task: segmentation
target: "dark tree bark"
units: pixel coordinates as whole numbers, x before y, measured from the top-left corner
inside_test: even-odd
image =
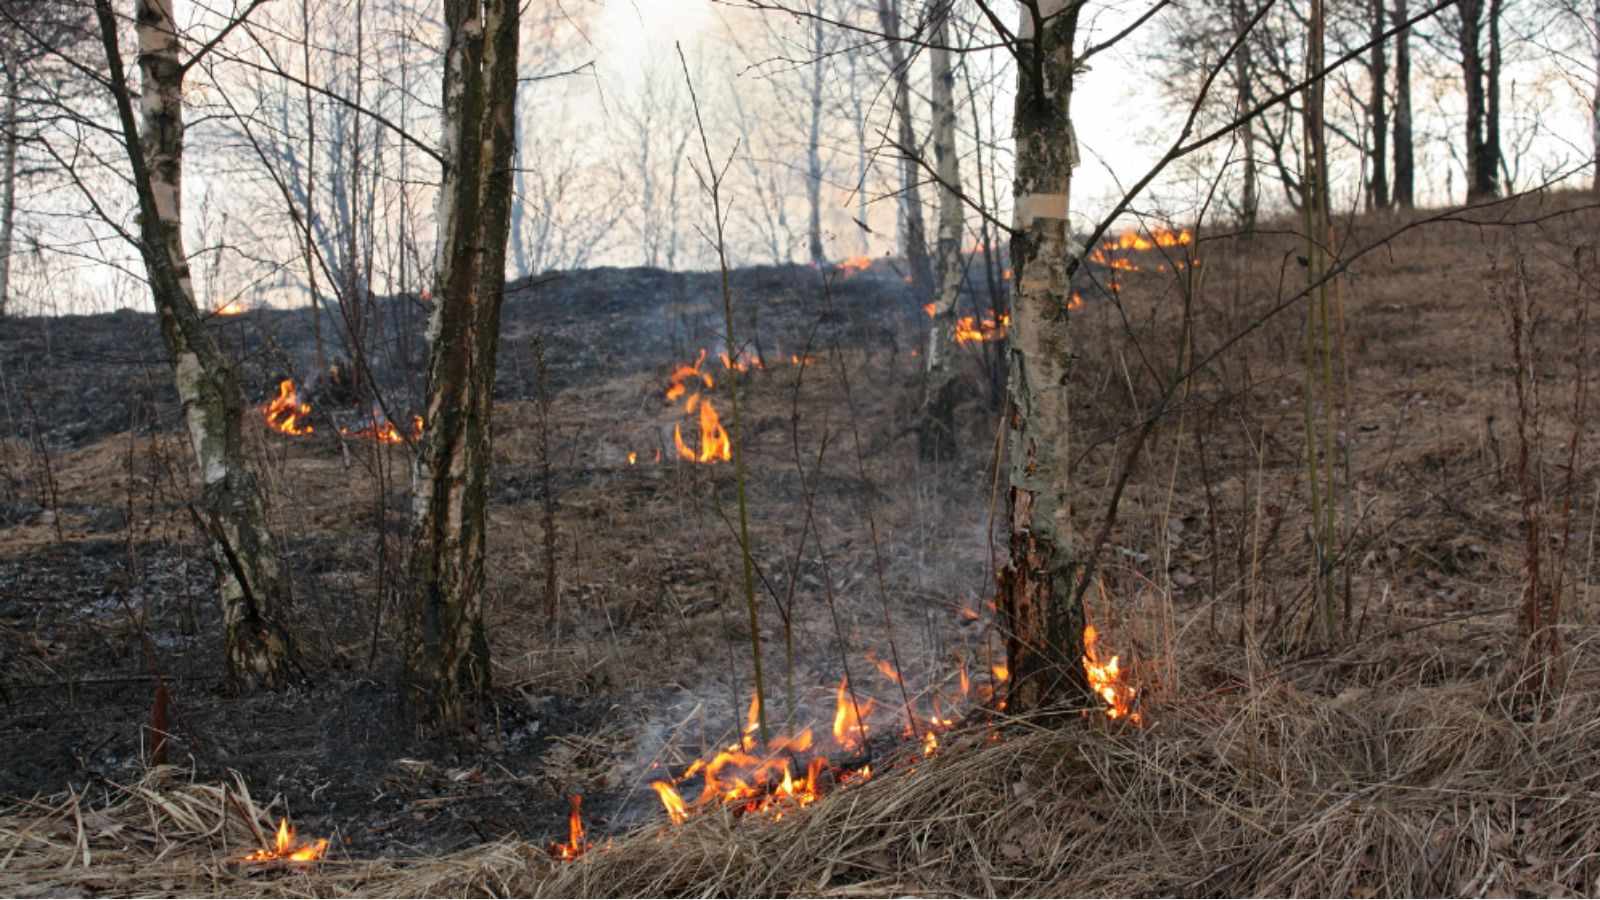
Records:
[[[1396,93],[1394,119],[1394,201],[1400,208],[1408,210],[1415,207],[1415,188],[1414,150],[1412,128],[1410,28],[1403,28],[1396,35],[1395,65]],[[1408,0],[1395,0],[1392,20],[1397,24],[1409,20]]]
[[[1080,5],[1066,0],[1040,0],[1035,4],[1023,4],[1017,51],[1017,92],[1014,117],[1016,160],[1014,187],[1016,225],[1011,248],[1016,290],[1008,352],[1008,459],[1009,561],[1001,576],[1000,605],[1009,665],[1008,710],[1017,713],[1086,702],[1086,679],[1082,666],[1085,615],[1075,591],[1077,560],[1071,520],[1068,379],[1071,356],[1068,325],[1070,237],[1068,218],[1072,169],[1079,161],[1070,116],[1074,61],[1073,44]]]
[[[901,206],[904,226],[901,232],[901,252],[907,260],[915,294],[920,298],[932,297],[935,287],[933,271],[929,255],[920,186],[921,178],[917,161],[918,143],[911,111],[911,91],[908,60],[900,38],[900,0],[878,0],[878,12],[890,60],[891,76],[894,82],[894,104],[898,143],[900,148],[902,187]]]
[[[1488,128],[1498,124],[1498,99],[1490,100],[1491,93],[1497,95],[1497,77],[1490,79],[1497,61],[1495,51],[1491,50],[1489,61],[1484,58],[1483,36],[1485,13],[1485,0],[1460,0],[1457,5],[1460,27],[1457,36],[1460,53],[1466,105],[1465,125],[1466,135],[1467,195],[1468,203],[1481,199],[1497,196],[1498,150],[1498,135],[1491,137],[1487,132]],[[1499,8],[1497,0],[1489,0],[1496,14]],[[1498,28],[1492,25],[1491,32],[1498,33]]]
[[[1243,170],[1240,205],[1242,230],[1247,234],[1254,231],[1259,207],[1259,168],[1256,145],[1255,118],[1250,118],[1244,123],[1239,134],[1243,150]],[[1253,57],[1252,40],[1242,40],[1234,57],[1234,71],[1236,94],[1236,107],[1240,114],[1255,107],[1254,79],[1256,70]],[[1243,32],[1249,25],[1250,15],[1243,0],[1230,0],[1229,9],[1235,34]]]
[[[490,687],[490,653],[483,618],[487,486],[491,460],[492,403],[510,216],[520,14],[515,0],[445,0],[444,153],[446,163],[439,201],[439,234],[427,380],[426,426],[416,461],[406,692],[411,706],[424,725],[451,730],[474,727],[479,706]]]
[[[1388,130],[1387,91],[1388,59],[1382,38],[1385,30],[1386,15],[1385,0],[1372,0],[1370,23],[1370,39],[1373,44],[1370,54],[1369,70],[1372,83],[1369,107],[1370,111],[1372,144],[1370,155],[1371,173],[1368,200],[1369,209],[1383,210],[1391,206],[1388,172]]]

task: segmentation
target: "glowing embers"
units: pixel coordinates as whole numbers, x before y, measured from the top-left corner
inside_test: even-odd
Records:
[[[564,861],[574,860],[583,855],[589,848],[581,813],[582,795],[572,795],[570,799],[571,806],[568,821],[569,836],[567,842],[557,842],[550,844],[549,853],[557,859]]]
[[[374,440],[380,443],[391,444],[403,444],[408,439],[386,418],[382,417],[381,413],[374,411],[372,423],[358,428],[341,427],[340,432],[343,436],[354,439]],[[422,416],[413,415],[410,440],[421,440],[424,424]]]
[[[1105,705],[1105,716],[1110,719],[1125,719],[1137,725],[1142,723],[1142,715],[1134,708],[1138,691],[1122,677],[1119,656],[1112,656],[1102,664],[1097,648],[1099,637],[1097,629],[1092,625],[1086,625],[1083,633],[1084,651],[1082,662],[1090,688]]]
[[[836,264],[836,269],[842,277],[849,278],[871,267],[874,261],[872,257],[866,256],[857,256],[843,260]]]
[[[1142,271],[1143,267],[1131,258],[1130,254],[1158,249],[1170,249],[1191,246],[1194,240],[1193,233],[1187,229],[1176,231],[1158,228],[1152,231],[1142,232],[1136,229],[1130,229],[1113,238],[1104,241],[1089,254],[1090,261],[1109,268],[1116,272],[1133,272]],[[1154,269],[1161,272],[1167,271],[1166,263],[1157,263]],[[1176,260],[1174,264],[1180,271],[1188,264],[1182,260]]]
[[[301,402],[292,379],[284,379],[279,384],[277,396],[263,407],[263,418],[268,427],[283,434],[294,436],[303,436],[313,434],[315,430],[308,420],[311,413],[311,404]]]
[[[328,839],[322,838],[308,844],[297,844],[294,830],[289,824],[286,818],[282,818],[276,832],[273,846],[255,851],[243,858],[247,862],[268,862],[272,861],[307,862],[323,859],[329,845]]]

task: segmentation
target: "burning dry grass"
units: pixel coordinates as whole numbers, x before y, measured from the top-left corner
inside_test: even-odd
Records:
[[[1074,718],[1059,726],[1012,721],[999,737],[984,727],[946,735],[936,756],[897,765],[871,781],[840,790],[778,822],[713,813],[672,829],[663,822],[597,846],[575,863],[556,863],[538,844],[508,839],[432,860],[329,861],[313,865],[252,867],[237,860],[270,840],[271,820],[242,785],[183,784],[171,768],[98,800],[74,795],[20,808],[0,818],[0,891],[13,896],[78,890],[124,894],[677,896],[858,895],[1439,895],[1593,893],[1600,885],[1600,771],[1593,763],[1600,722],[1600,669],[1582,647],[1568,660],[1567,688],[1558,696],[1499,686],[1494,678],[1430,685],[1400,674],[1327,696],[1283,678],[1261,677],[1252,689],[1238,671],[1149,710],[1151,725],[1143,729]]]

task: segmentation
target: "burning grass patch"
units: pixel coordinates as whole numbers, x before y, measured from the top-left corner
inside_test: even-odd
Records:
[[[235,895],[839,896],[844,895],[1425,895],[1593,893],[1600,885],[1600,773],[1592,751],[1600,732],[1600,670],[1583,647],[1570,658],[1565,692],[1554,698],[1489,677],[1423,686],[1410,665],[1331,695],[1282,678],[1212,675],[1209,684],[1148,708],[1150,726],[1140,729],[1091,717],[1053,726],[1023,720],[942,734],[939,754],[892,766],[870,781],[843,787],[779,821],[716,810],[673,828],[664,819],[592,847],[576,862],[556,863],[534,836],[503,840],[432,860],[330,861],[266,872],[237,863],[243,853],[270,840],[272,818],[251,800],[245,785],[183,784],[172,769],[156,769],[143,783],[92,797],[74,795],[19,806],[0,819],[0,892],[221,893]]]

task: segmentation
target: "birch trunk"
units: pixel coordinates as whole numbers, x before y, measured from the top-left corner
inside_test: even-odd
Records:
[[[919,301],[933,296],[934,286],[932,267],[928,254],[917,158],[917,140],[910,104],[911,90],[907,59],[900,41],[900,13],[899,0],[878,0],[878,12],[891,62],[891,74],[894,81],[894,106],[901,165],[901,203],[903,227],[900,233],[902,254],[907,261],[914,291]]]
[[[1007,711],[1020,712],[1083,701],[1086,680],[1081,666],[1084,613],[1075,591],[1076,559],[1071,520],[1068,381],[1070,359],[1068,262],[1072,252],[1068,220],[1071,176],[1079,157],[1070,120],[1074,36],[1081,5],[1062,0],[1039,0],[1037,21],[1024,4],[1018,44],[1018,83],[1013,126],[1016,149],[1014,190],[1016,222],[1011,251],[1016,290],[1008,351],[1008,490],[1010,558],[1001,578],[1000,601],[1010,672]]]
[[[1600,0],[1595,0],[1591,24],[1592,41],[1594,45],[1593,92],[1591,103],[1591,132],[1593,155],[1593,162],[1595,167],[1593,188],[1596,193],[1600,193]]]
[[[446,0],[445,11],[447,46],[444,79],[444,177],[439,199],[439,234],[427,380],[426,426],[414,472],[414,525],[407,644],[407,700],[425,724],[446,729],[471,728],[491,683],[489,649],[483,619],[483,597],[487,491],[491,457],[492,402],[510,215],[518,49],[518,8],[514,0]]]
[[[823,172],[820,150],[820,131],[823,103],[824,69],[823,19],[820,15],[813,19],[812,70],[812,82],[810,88],[810,117],[807,147],[808,155],[807,187],[809,210],[808,236],[809,252],[812,264],[821,270],[827,263],[822,237],[821,220],[821,191]]]
[[[7,311],[10,297],[9,291],[15,215],[16,185],[16,158],[19,139],[17,118],[18,100],[18,79],[14,68],[5,65],[5,111],[0,116],[0,126],[3,130],[3,142],[0,146],[0,317],[4,317]]]
[[[1259,207],[1259,168],[1256,150],[1255,119],[1246,119],[1241,127],[1240,136],[1243,152],[1243,171],[1240,206],[1242,230],[1248,235],[1254,233]],[[1241,41],[1234,59],[1237,109],[1242,113],[1255,107],[1253,76],[1255,72],[1252,42],[1247,38]],[[1243,0],[1230,0],[1230,12],[1236,34],[1243,34],[1249,27],[1249,15]]]
[[[123,70],[111,0],[96,0],[95,6],[140,210],[139,247],[145,264],[202,483],[200,511],[220,576],[219,592],[225,627],[225,651],[229,681],[240,691],[282,687],[292,676],[291,643],[279,620],[289,596],[289,583],[281,568],[256,477],[246,461],[242,443],[243,400],[236,373],[204,325],[195,298],[182,237],[183,69],[170,0],[139,0],[134,7],[140,66],[142,123],[135,125],[131,96]]]
[[[923,460],[952,459],[957,450],[954,414],[959,384],[956,369],[954,332],[963,273],[960,249],[964,223],[958,149],[956,141],[956,116],[948,23],[949,8],[946,4],[935,10],[931,33],[930,62],[932,81],[932,109],[935,164],[940,186],[940,213],[937,245],[938,289],[927,341],[923,406],[919,434],[919,451]]]

